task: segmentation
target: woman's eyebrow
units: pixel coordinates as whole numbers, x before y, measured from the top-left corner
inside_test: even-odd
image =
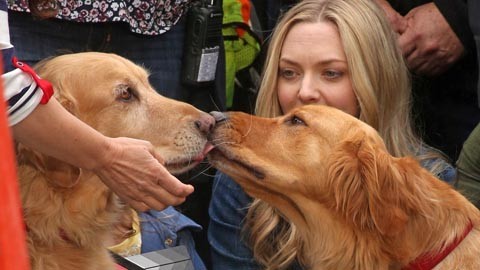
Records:
[[[325,65],[333,63],[347,63],[347,61],[346,60],[334,57],[326,59],[325,59],[318,62],[318,64],[323,64]],[[298,64],[298,62],[292,59],[285,57],[281,57],[280,60],[280,62],[288,64]]]

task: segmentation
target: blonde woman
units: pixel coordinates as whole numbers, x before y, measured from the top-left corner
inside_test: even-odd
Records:
[[[444,160],[440,154],[422,143],[412,127],[410,111],[411,95],[409,73],[392,31],[380,8],[370,0],[305,0],[290,9],[278,24],[271,39],[255,114],[266,117],[278,116],[296,107],[307,104],[323,104],[336,107],[357,117],[377,129],[385,141],[387,147],[394,156],[415,155],[424,166],[445,181],[454,182],[455,169]],[[227,176],[219,172],[214,181],[212,199],[209,211],[211,219],[208,235],[212,250],[213,269],[302,269],[302,248],[296,232],[296,228],[265,203],[259,200],[252,200]]]

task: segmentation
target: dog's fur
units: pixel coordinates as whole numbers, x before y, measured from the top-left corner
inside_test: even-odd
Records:
[[[324,106],[309,105],[296,109],[282,117],[271,119],[257,117],[241,113],[216,114],[217,123],[210,139],[216,147],[208,156],[214,167],[230,175],[252,196],[262,199],[276,208],[297,226],[305,245],[305,256],[311,269],[400,269],[427,252],[436,253],[463,233],[469,222],[473,222],[473,229],[460,244],[434,269],[480,269],[480,222],[478,210],[461,195],[445,183],[433,176],[411,157],[395,158],[388,154],[381,138],[374,129],[357,119],[336,109]]]
[[[104,134],[113,137],[131,137],[150,141],[165,159],[167,169],[172,173],[182,173],[196,165],[201,158],[208,131],[200,130],[198,121],[214,120],[211,116],[185,103],[176,101],[157,94],[149,83],[146,70],[119,56],[111,54],[89,52],[59,56],[40,63],[36,68],[40,76],[53,83],[55,90],[55,96],[65,108],[80,119]],[[41,154],[18,143],[17,150],[18,170],[22,200],[27,231],[29,253],[31,257],[32,269],[39,270],[78,269],[99,270],[114,269],[113,261],[107,252],[106,245],[110,242],[115,224],[129,210],[103,183],[95,174]]]

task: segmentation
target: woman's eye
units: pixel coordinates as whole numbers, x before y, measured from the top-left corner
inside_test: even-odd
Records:
[[[287,79],[291,79],[295,78],[296,74],[295,71],[294,71],[290,69],[281,69],[280,72],[280,76],[283,78]]]
[[[329,79],[335,79],[340,77],[344,74],[343,73],[338,71],[332,70],[328,70],[324,72],[324,76]]]

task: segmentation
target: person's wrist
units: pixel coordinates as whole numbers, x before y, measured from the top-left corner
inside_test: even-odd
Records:
[[[97,154],[95,159],[92,159],[92,164],[90,164],[91,168],[88,168],[94,172],[98,172],[104,169],[109,167],[115,158],[118,154],[117,152],[117,148],[115,145],[115,139],[104,136],[104,138],[98,150],[97,149]]]

